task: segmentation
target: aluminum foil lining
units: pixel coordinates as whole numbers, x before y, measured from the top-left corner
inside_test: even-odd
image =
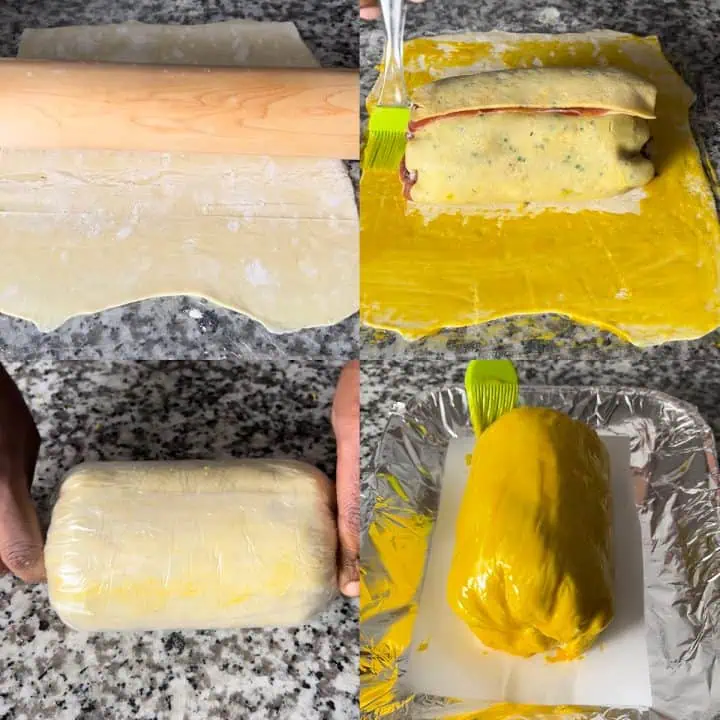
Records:
[[[718,513],[718,470],[714,434],[693,406],[659,392],[630,389],[567,387],[526,387],[521,390],[520,404],[556,408],[608,434],[630,438],[631,480],[635,486],[642,535],[645,588],[645,610],[653,709],[589,708],[577,716],[586,720],[720,720],[720,663],[715,662],[720,646],[720,519]],[[386,513],[405,532],[417,532],[417,541],[428,546],[437,511],[448,441],[472,433],[464,388],[452,388],[421,395],[391,415],[375,455],[369,490],[363,499],[362,556],[367,587],[391,587],[398,565],[390,568],[372,537],[371,526]],[[408,662],[409,634],[422,584],[423,565],[415,572],[417,585],[401,607],[375,602],[375,611],[364,603],[361,612],[361,702],[364,718],[446,718],[482,709],[451,698],[413,695],[402,685]],[[567,720],[568,715],[534,713],[510,716],[515,720]],[[417,518],[426,519],[430,532],[424,531]],[[402,572],[414,571],[406,563]],[[395,642],[378,641],[395,636]]]

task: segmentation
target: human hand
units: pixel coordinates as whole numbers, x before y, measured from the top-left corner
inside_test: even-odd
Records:
[[[0,365],[0,574],[11,573],[27,582],[39,582],[45,579],[45,569],[43,555],[43,539],[30,491],[40,443],[40,439],[31,414],[19,390],[5,370]]]
[[[360,0],[360,18],[364,20],[375,20],[381,16],[381,11],[377,0]],[[409,1],[420,4],[426,0],[411,0]]]
[[[332,407],[331,420],[337,446],[336,487],[338,514],[338,528],[340,548],[338,584],[342,593],[353,598],[359,594],[359,497],[360,493],[359,480],[360,446],[360,368],[359,361],[355,360],[348,363],[343,369],[339,378]]]

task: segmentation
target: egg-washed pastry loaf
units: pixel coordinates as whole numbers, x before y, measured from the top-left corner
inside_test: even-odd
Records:
[[[415,90],[404,167],[406,197],[418,203],[474,205],[602,199],[648,183],[654,176],[654,165],[640,153],[651,136],[647,120],[654,118],[656,90],[652,84],[632,74],[611,68],[535,68],[489,72],[444,78]]]
[[[500,418],[478,437],[474,450],[468,481],[458,516],[454,551],[446,594],[451,607],[486,647],[525,657],[550,651],[549,659],[572,660],[586,651],[612,619],[614,610],[609,463],[607,451],[594,430],[558,411],[541,408],[517,408]]]
[[[64,481],[53,512],[45,553],[51,604],[64,622],[74,628],[89,631],[235,628],[302,624],[332,600],[336,590],[336,535],[332,486],[324,473],[304,463],[280,460],[233,460],[229,461],[138,462],[92,463],[78,466]]]

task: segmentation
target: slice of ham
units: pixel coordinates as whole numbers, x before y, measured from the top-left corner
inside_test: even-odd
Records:
[[[593,117],[613,114],[611,110],[596,108],[541,108],[515,107],[505,107],[503,108],[495,108],[462,110],[420,119],[409,123],[408,130],[410,133],[435,121],[451,117],[466,116],[476,116],[486,114],[504,112],[521,113],[550,113],[569,116],[588,117]]]
[[[412,188],[417,181],[417,173],[411,173],[407,168],[404,154],[399,165],[399,174],[403,187],[403,195],[406,200],[412,200],[411,193]]]

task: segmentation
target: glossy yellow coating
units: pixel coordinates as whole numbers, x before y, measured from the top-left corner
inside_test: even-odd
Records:
[[[384,573],[374,573],[370,579],[362,567],[360,582],[360,637],[361,645],[360,668],[360,707],[363,713],[376,713],[379,717],[389,714],[410,701],[411,697],[398,698],[396,694],[399,669],[397,660],[410,646],[416,613],[416,596],[421,579],[428,550],[432,521],[430,517],[409,512],[408,507],[396,508],[380,497],[376,502],[374,518],[368,532],[369,538],[384,568]],[[380,615],[400,611],[385,633],[378,638],[372,634],[372,620]]]
[[[560,412],[544,408],[516,408],[503,416],[478,437],[473,454],[469,477],[457,520],[455,548],[448,580],[447,597],[451,607],[487,647],[524,657],[551,651],[550,660],[573,660],[587,650],[613,617],[609,457],[596,431]]]
[[[421,38],[405,43],[406,78],[410,92],[448,73],[536,66],[538,62],[547,67],[612,66],[635,73],[657,86],[657,120],[649,122],[652,135],[651,158],[659,174],[630,205],[570,212],[553,206],[530,213],[520,208],[487,214],[466,211],[430,213],[406,205],[398,176],[394,172],[366,171],[361,182],[361,314],[363,322],[374,327],[398,331],[408,338],[418,338],[448,327],[469,326],[508,316],[553,312],[609,330],[640,346],[703,336],[720,324],[720,293],[718,287],[718,251],[720,236],[712,191],[687,120],[693,94],[663,56],[657,39],[605,33],[573,36],[485,35],[483,39]]]
[[[568,706],[549,706],[506,703],[498,703],[481,710],[446,716],[445,720],[557,720],[561,717],[565,720],[587,720],[588,708]]]

